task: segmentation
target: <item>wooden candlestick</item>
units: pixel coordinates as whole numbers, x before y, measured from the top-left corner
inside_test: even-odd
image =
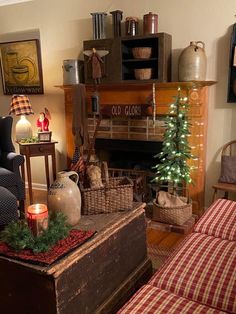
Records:
[[[123,11],[117,10],[109,12],[112,14],[113,24],[113,29],[114,37],[120,37],[121,35],[121,23]]]
[[[48,227],[48,209],[46,205],[44,204],[32,204],[34,205],[30,205],[27,209],[27,217],[28,225],[32,232],[34,236],[38,236],[42,234]]]

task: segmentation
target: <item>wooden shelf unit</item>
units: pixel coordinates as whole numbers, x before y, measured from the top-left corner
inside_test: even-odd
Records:
[[[190,107],[189,116],[191,120],[191,134],[189,141],[192,148],[192,153],[199,158],[189,163],[195,166],[196,170],[192,174],[194,185],[189,187],[190,196],[193,201],[194,214],[198,214],[203,211],[204,207],[205,172],[206,154],[207,127],[208,113],[208,87],[216,83],[215,81],[202,81],[200,82],[183,82],[155,83],[156,91],[156,114],[162,116],[167,114],[170,104],[177,93],[177,89],[180,87],[183,93],[188,95],[190,103]],[[152,83],[128,84],[126,83],[98,85],[100,106],[108,104],[117,104],[121,105],[132,104],[145,104],[148,96],[152,93]],[[66,118],[66,129],[67,151],[68,163],[70,163],[74,150],[73,136],[71,131],[72,119],[72,86],[56,86],[64,90]],[[94,85],[86,85],[88,109],[90,108],[91,96],[94,91]]]
[[[104,64],[101,64],[102,70],[102,82],[105,83],[133,81],[138,84],[139,80],[135,80],[134,69],[147,68],[152,68],[152,79],[148,80],[149,81],[155,80],[161,82],[166,82],[170,80],[171,76],[171,46],[172,40],[171,35],[164,33],[158,33],[156,34],[152,34],[145,36],[132,36],[110,39],[88,40],[83,42],[84,50],[92,50],[94,47],[97,51],[101,50],[105,50],[109,52],[103,59]],[[143,59],[134,59],[131,49],[136,47],[150,47],[152,50],[151,58]],[[92,74],[92,66],[90,61],[89,63],[89,57],[85,56],[85,83],[88,84],[93,83]]]
[[[122,80],[126,81],[131,80],[137,81],[134,76],[134,69],[145,68],[152,68],[152,79],[155,79],[156,81],[163,82],[169,81],[171,76],[171,35],[164,33],[157,33],[159,34],[144,36],[137,36],[121,38],[121,56]],[[133,58],[132,49],[136,47],[150,47],[152,50],[151,54],[151,58],[143,59],[137,59]]]

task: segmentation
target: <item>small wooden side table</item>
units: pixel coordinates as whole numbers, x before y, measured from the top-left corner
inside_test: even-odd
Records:
[[[47,187],[48,189],[50,185],[49,174],[49,169],[48,156],[51,155],[52,164],[53,178],[55,181],[56,177],[56,167],[55,148],[55,144],[59,142],[55,141],[52,141],[50,142],[28,143],[17,143],[19,144],[20,154],[24,155],[26,160],[26,167],[27,171],[28,183],[29,194],[30,204],[34,203],[33,202],[32,182],[31,169],[30,158],[33,157],[40,156],[44,156],[45,160],[45,167],[46,175]],[[24,165],[25,164],[21,165],[22,177],[25,182],[25,176]]]

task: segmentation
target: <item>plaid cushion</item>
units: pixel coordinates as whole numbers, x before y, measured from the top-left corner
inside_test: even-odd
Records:
[[[170,314],[195,314],[193,313],[202,314],[213,314],[224,313],[224,312],[213,309],[182,297],[177,296],[174,294],[149,285],[146,285],[142,287],[118,313],[121,314],[125,314],[130,313],[135,314],[153,314],[157,313]]]
[[[229,200],[222,199],[218,199],[213,205],[209,207],[209,208],[197,223],[195,226],[194,231],[211,235],[225,239],[236,241],[236,202]]]
[[[1,186],[0,187],[0,226],[5,225],[11,222],[11,221],[15,221],[18,219],[17,208],[17,200],[15,196],[8,190]]]
[[[214,308],[232,313],[236,313],[236,243],[232,241],[224,240],[203,234],[197,233],[190,234],[173,256],[172,254],[165,264],[154,276],[149,283],[159,288],[164,289],[175,294],[209,306]]]

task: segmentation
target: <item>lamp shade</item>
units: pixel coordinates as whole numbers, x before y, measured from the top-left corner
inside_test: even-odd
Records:
[[[33,114],[33,111],[28,97],[24,95],[13,95],[9,114],[15,114],[16,116],[20,116],[20,120],[16,123],[16,139],[17,141],[21,141],[22,139],[27,138],[32,136],[32,130],[30,122],[26,119],[25,115],[28,115]]]
[[[15,114],[16,116],[23,115],[27,115],[34,114],[31,104],[28,97],[24,95],[13,95],[12,98],[9,115],[10,114]]]

